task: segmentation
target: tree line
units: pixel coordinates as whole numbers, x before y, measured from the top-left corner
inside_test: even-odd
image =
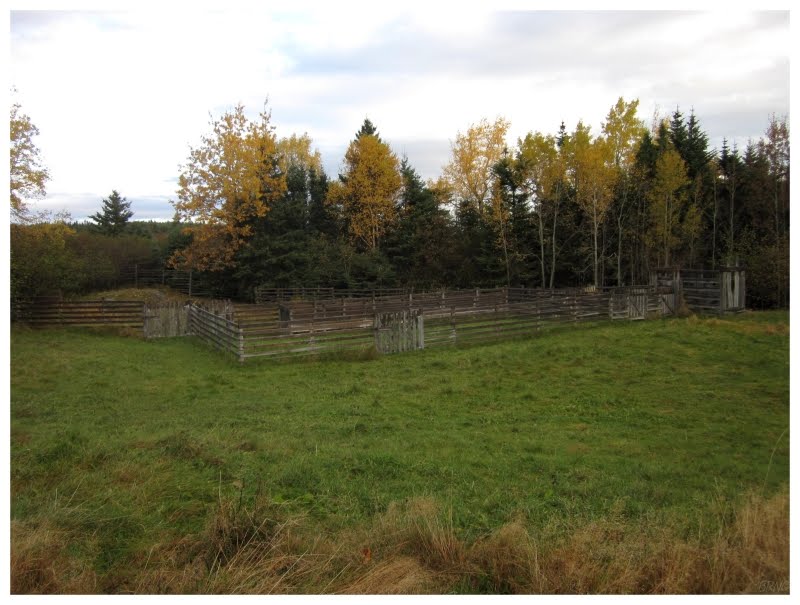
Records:
[[[658,267],[713,268],[736,264],[747,269],[748,305],[756,307],[788,306],[789,266],[789,120],[770,116],[764,135],[742,150],[723,141],[722,150],[710,149],[708,138],[693,110],[687,117],[679,109],[647,126],[638,115],[638,101],[617,100],[596,133],[580,120],[571,131],[562,123],[554,133],[530,132],[510,146],[507,141],[510,124],[505,119],[481,120],[455,135],[449,160],[438,179],[424,181],[406,157],[398,157],[367,118],[346,148],[341,174],[329,178],[308,134],[278,139],[267,108],[251,120],[241,105],[215,119],[180,168],[174,223],[152,260],[194,271],[199,284],[220,295],[249,299],[255,286],[408,287],[419,289],[508,285],[550,288],[581,285],[612,286],[648,283],[650,272]],[[93,217],[99,228],[108,208]],[[126,233],[104,234],[110,240]]]

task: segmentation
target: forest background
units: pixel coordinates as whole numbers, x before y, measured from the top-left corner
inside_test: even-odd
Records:
[[[278,139],[267,105],[255,120],[240,105],[212,120],[180,168],[173,222],[136,221],[129,201],[117,190],[101,201],[90,221],[76,222],[67,215],[34,212],[30,201],[44,196],[48,175],[34,140],[39,131],[18,103],[11,108],[11,305],[56,291],[68,297],[120,285],[134,266],[191,270],[197,286],[215,296],[251,300],[256,286],[427,289],[508,286],[545,287],[630,285],[648,283],[650,272],[659,267],[706,268],[739,265],[747,271],[747,306],[755,309],[789,306],[789,117],[765,116],[765,135],[740,149],[723,141],[722,149],[709,149],[708,137],[694,111],[653,116],[648,124],[638,114],[638,100],[618,99],[597,131],[580,121],[570,130],[563,122],[551,133],[531,131],[511,144],[507,139],[510,123],[501,117],[472,124],[452,140],[450,158],[438,178],[423,181],[407,157],[399,157],[370,120],[366,118],[347,148],[340,175],[326,175],[321,156],[308,133]]]

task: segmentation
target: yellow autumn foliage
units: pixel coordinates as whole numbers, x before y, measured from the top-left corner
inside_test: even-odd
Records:
[[[331,184],[328,193],[328,203],[339,206],[348,222],[351,237],[369,250],[377,249],[381,238],[388,228],[396,219],[398,197],[401,191],[402,179],[399,171],[400,163],[397,157],[386,144],[374,135],[362,135],[352,141],[345,155],[343,180]]]
[[[219,270],[232,265],[235,254],[252,233],[252,220],[265,216],[273,204],[286,190],[285,176],[279,167],[277,142],[268,112],[261,112],[258,121],[249,121],[241,104],[234,109],[213,122],[211,134],[202,137],[200,146],[191,149],[188,160],[179,178],[178,200],[173,202],[177,219],[197,223],[190,230],[194,237],[190,246],[173,256],[172,264],[204,270]]]

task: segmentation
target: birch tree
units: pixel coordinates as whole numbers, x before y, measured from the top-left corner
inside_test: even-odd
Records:
[[[505,137],[510,126],[508,121],[499,117],[492,123],[485,119],[469,127],[466,133],[458,133],[455,140],[451,145],[451,160],[443,169],[444,177],[450,184],[454,192],[459,198],[475,205],[478,211],[482,215],[491,195],[493,179],[493,168],[501,159],[506,149]]]
[[[615,216],[617,227],[617,285],[621,286],[623,281],[622,270],[622,255],[624,235],[624,219],[628,210],[631,186],[630,185],[631,177],[636,161],[636,156],[643,136],[646,131],[645,123],[637,117],[638,99],[626,103],[622,96],[610,110],[602,127],[602,133],[608,147],[608,152],[613,166],[616,195]]]
[[[45,197],[45,186],[50,177],[48,170],[43,166],[39,149],[32,140],[39,134],[38,128],[33,124],[29,116],[22,113],[20,104],[15,103],[11,105],[10,116],[10,199],[12,218],[21,221],[26,219],[28,210],[26,200]]]

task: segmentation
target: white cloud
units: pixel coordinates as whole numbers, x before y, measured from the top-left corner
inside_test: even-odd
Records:
[[[208,129],[209,113],[217,115],[241,101],[255,117],[267,95],[279,136],[307,132],[323,152],[325,165],[334,177],[343,152],[366,115],[400,154],[404,148],[423,176],[432,178],[447,160],[448,141],[479,119],[502,115],[512,122],[509,144],[531,129],[554,133],[563,119],[569,129],[581,118],[598,132],[603,118],[618,96],[641,99],[640,116],[648,122],[656,106],[669,113],[679,104],[686,114],[692,106],[712,139],[760,136],[770,113],[788,114],[789,13],[489,13],[474,7],[453,11],[453,6],[404,12],[367,4],[349,12],[333,5],[278,13],[248,10],[194,11],[149,9],[124,13],[11,13],[11,78],[18,100],[42,132],[37,142],[53,176],[46,204],[66,203],[79,218],[93,198],[92,213],[113,188],[134,201],[163,200],[173,196],[179,165]],[[172,216],[172,208],[165,203],[161,217]]]

